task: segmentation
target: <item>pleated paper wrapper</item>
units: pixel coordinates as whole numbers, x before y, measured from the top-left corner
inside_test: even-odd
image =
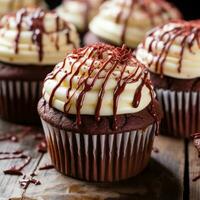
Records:
[[[37,104],[40,98],[42,93],[42,89],[43,81],[25,81],[5,80],[0,80],[0,114],[3,119],[13,122],[22,123],[26,123],[30,124],[39,122],[39,118],[37,112]]]
[[[160,103],[164,113],[164,117],[161,123],[161,133],[163,133],[172,136],[184,138],[191,138],[191,135],[197,132],[200,132],[200,92],[181,92],[159,89],[157,89],[156,92],[157,93],[157,97]]]
[[[111,182],[126,179],[135,176],[145,168],[149,160],[151,152],[157,125],[153,124],[142,130],[133,131],[115,134],[101,134],[97,135],[69,132],[71,131],[62,130],[53,126],[41,118],[43,126],[48,146],[48,148],[52,162],[58,171],[68,176],[82,180],[98,182]]]

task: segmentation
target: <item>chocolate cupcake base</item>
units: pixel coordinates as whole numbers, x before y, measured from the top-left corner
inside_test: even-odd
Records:
[[[161,123],[161,133],[163,133],[172,136],[186,138],[191,138],[192,134],[197,133],[195,132],[200,132],[200,92],[182,92],[160,89],[156,89],[157,97],[160,103],[163,110],[164,116],[164,117]]]
[[[192,135],[197,132],[200,132],[200,78],[192,79],[178,79],[166,76],[160,77],[162,76],[152,73],[151,72],[151,77],[153,85],[156,89],[157,97],[161,105],[164,115],[164,117],[161,123],[161,133],[167,135],[182,138],[191,138]]]
[[[126,179],[135,176],[145,168],[149,160],[155,134],[156,125],[151,125],[142,130],[139,130],[114,134],[91,135],[80,133],[63,130],[55,127],[42,119],[41,119],[47,141],[48,147],[52,162],[57,170],[65,175],[87,181],[104,182],[111,182]]]
[[[37,104],[42,94],[42,90],[43,80],[47,74],[51,71],[52,67],[48,66],[26,66],[12,65],[4,63],[0,63],[0,115],[2,118],[11,122],[23,124],[37,124],[40,122],[39,117],[37,111]]]
[[[96,123],[94,116],[82,115],[82,126],[76,126],[76,115],[67,115],[49,106],[47,102],[42,98],[39,102],[38,107],[38,111],[40,115],[48,146],[48,148],[51,158],[53,164],[58,171],[68,176],[88,181],[103,182],[111,182],[126,179],[134,176],[141,172],[146,166],[149,160],[155,135],[158,129],[158,124],[149,112],[149,107],[137,113],[126,115],[118,115],[117,119],[119,128],[116,132],[112,130],[112,126],[113,118],[108,116],[102,117],[100,121]],[[160,120],[162,113],[158,104],[155,100],[155,108],[157,111]]]

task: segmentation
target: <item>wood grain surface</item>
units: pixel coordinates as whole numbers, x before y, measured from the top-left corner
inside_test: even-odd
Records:
[[[18,176],[5,175],[3,171],[13,165],[20,163],[21,159],[9,160],[0,160],[0,200],[27,200],[99,200],[117,200],[122,199],[129,200],[155,200],[159,199],[166,200],[178,200],[185,199],[184,194],[185,187],[190,186],[190,199],[194,200],[198,200],[200,196],[200,192],[198,188],[200,187],[200,180],[193,183],[192,179],[200,173],[200,160],[192,144],[188,145],[188,159],[189,165],[188,169],[190,180],[188,184],[184,182],[186,160],[185,153],[185,145],[187,145],[183,140],[180,140],[163,136],[156,137],[154,145],[154,149],[152,153],[152,157],[148,166],[140,175],[129,180],[117,183],[109,184],[101,184],[87,183],[64,176],[59,173],[54,169],[42,170],[39,169],[47,164],[51,164],[48,154],[38,152],[36,147],[39,141],[35,139],[35,135],[39,133],[39,130],[29,127],[18,126],[0,121],[0,136],[13,131],[19,134],[19,142],[5,141],[0,141],[0,151],[7,151],[24,150],[24,153],[32,157],[30,164],[24,168],[23,173],[28,176],[33,173],[37,174],[34,178],[41,182],[41,185],[30,184],[26,189],[22,189],[19,184],[19,181],[24,177]],[[25,137],[20,139],[20,135],[25,129]]]

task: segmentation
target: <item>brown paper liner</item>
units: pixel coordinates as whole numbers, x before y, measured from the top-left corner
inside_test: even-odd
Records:
[[[53,163],[58,171],[66,175],[83,180],[99,182],[111,182],[126,179],[135,176],[145,168],[149,160],[152,148],[156,128],[157,124],[149,125],[146,129],[114,134],[90,135],[82,133],[76,133],[58,129],[42,119],[41,119],[47,141],[49,152]]]
[[[39,117],[37,111],[37,104],[42,93],[42,87],[43,81],[26,81],[6,80],[0,80],[0,116],[4,119],[12,122],[26,124],[32,124],[39,123]]]
[[[161,133],[172,136],[186,138],[190,138],[192,134],[197,133],[195,132],[200,132],[200,93],[198,92],[180,92],[160,89],[156,89],[157,97],[160,103],[164,113],[164,117],[161,123]]]

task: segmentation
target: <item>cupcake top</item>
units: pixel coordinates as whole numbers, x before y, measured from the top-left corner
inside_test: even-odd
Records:
[[[100,5],[104,0],[94,0],[96,1],[90,0],[63,0],[63,3],[56,9],[59,16],[68,21],[74,24],[80,32],[83,32],[87,30],[89,21],[97,14],[98,10],[98,8]]]
[[[74,49],[73,53],[68,55],[63,62],[59,63],[47,77],[44,84],[43,94],[46,101],[52,107],[57,109],[62,112],[77,115],[78,122],[80,123],[80,115],[95,115],[96,120],[100,120],[100,116],[113,116],[131,113],[136,113],[146,108],[151,104],[153,105],[154,99],[154,93],[147,68],[133,57],[131,52],[124,47],[118,48],[108,45],[100,43],[75,50]]]
[[[140,44],[137,50],[136,55],[139,60],[149,66],[150,71],[154,73],[171,77],[179,79],[191,79],[200,77],[200,65],[199,67],[200,59],[200,21],[192,21],[188,22],[178,20],[161,26],[154,29],[146,36],[146,38],[142,44]]]
[[[1,16],[6,13],[16,11],[19,9],[23,8],[24,7],[33,7],[38,6],[40,5],[42,1],[40,0],[0,0],[0,16]]]
[[[46,12],[39,8],[35,9],[22,9],[14,14],[5,15],[0,22],[0,61],[3,62],[17,64],[22,64],[47,65],[54,64],[58,62],[64,58],[71,50],[79,46],[79,38],[77,32],[75,28],[72,24],[68,23],[63,20],[54,12]]]
[[[157,25],[162,24],[172,19],[176,19],[181,17],[181,16],[177,9],[172,6],[164,0],[111,0],[104,3],[101,8],[99,13],[91,22],[89,26],[90,31],[102,39],[116,45],[120,45],[124,43],[131,48],[135,48],[139,42],[141,42],[144,37],[146,32]]]

